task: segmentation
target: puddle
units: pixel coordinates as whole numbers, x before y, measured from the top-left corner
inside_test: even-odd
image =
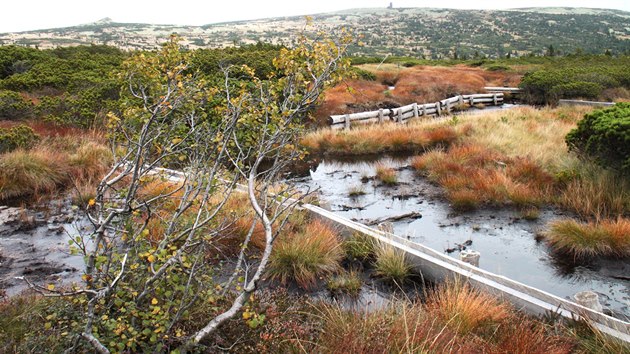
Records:
[[[388,218],[407,214],[411,216],[394,222],[394,231],[398,235],[445,253],[455,258],[459,257],[458,245],[466,245],[467,249],[481,252],[480,268],[496,273],[567,299],[579,291],[591,290],[599,293],[602,306],[615,316],[626,320],[630,318],[630,260],[600,260],[587,265],[575,265],[551,255],[545,243],[536,241],[536,235],[551,220],[565,216],[561,211],[550,208],[542,209],[538,220],[532,221],[521,219],[518,211],[510,208],[488,209],[464,213],[455,213],[442,197],[440,188],[417,176],[408,165],[408,160],[385,158],[382,162],[398,170],[399,185],[392,187],[385,186],[376,181],[374,164],[366,162],[333,162],[324,160],[311,174],[311,179],[303,179],[295,184],[301,188],[318,189],[317,193],[322,204],[341,216],[367,224]],[[361,191],[363,195],[350,197],[350,191]],[[449,254],[446,249],[455,250]]]
[[[41,216],[42,212],[26,211],[15,208],[3,208],[0,213],[0,292],[4,292],[8,296],[14,296],[28,288],[26,281],[17,278],[24,277],[33,283],[44,286],[48,284],[54,284],[58,286],[81,282],[81,276],[84,265],[82,256],[70,254],[68,239],[79,234],[79,229],[87,227],[88,223],[86,219],[75,219],[63,214],[45,218]],[[30,222],[24,222],[24,218],[30,218]]]

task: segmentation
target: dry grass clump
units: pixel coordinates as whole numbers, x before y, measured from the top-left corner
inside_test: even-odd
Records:
[[[387,85],[382,84],[378,82],[362,80],[349,80],[325,91],[323,101],[317,108],[314,115],[318,125],[326,125],[329,116],[334,115],[352,113],[371,110],[379,108],[387,99],[384,93],[387,89]]]
[[[397,184],[398,180],[396,171],[392,168],[383,164],[379,163],[375,166],[376,170],[376,178],[386,185],[393,185]]]
[[[412,272],[412,267],[408,260],[404,251],[394,247],[392,245],[382,242],[378,242],[375,247],[375,257],[374,266],[375,274],[380,277],[397,285],[401,285],[408,279]]]
[[[354,271],[347,272],[343,272],[332,277],[327,283],[327,287],[329,291],[333,294],[345,294],[351,296],[357,296],[361,289],[363,283],[358,273]]]
[[[544,235],[552,248],[558,252],[572,256],[575,258],[585,258],[597,256],[630,257],[630,219],[620,217],[615,220],[602,220],[598,222],[581,223],[572,219],[564,219],[551,222],[547,230]]]
[[[0,200],[29,196],[35,196],[45,193],[52,193],[68,182],[67,163],[65,156],[55,151],[43,148],[39,148],[28,151],[22,150],[17,150],[4,154],[0,156]]]
[[[565,185],[558,199],[559,204],[568,209],[578,214],[582,219],[589,220],[599,220],[605,218],[614,218],[620,215],[628,215],[630,212],[630,182],[622,177],[610,171],[605,170],[589,162],[581,162],[573,172],[566,178]]]
[[[486,294],[477,291],[473,289],[466,283],[462,283],[459,281],[449,281],[439,286],[434,292],[429,295],[427,303],[427,308],[438,316],[442,322],[455,331],[461,334],[468,334],[473,332],[477,332],[491,326],[496,326],[508,317],[510,313],[509,307]]]
[[[314,220],[305,226],[303,231],[277,240],[271,255],[267,272],[270,278],[285,284],[289,281],[294,281],[303,288],[312,288],[322,277],[340,271],[340,262],[344,254],[337,232],[328,224],[319,220]]]
[[[554,181],[553,177],[544,171],[530,160],[523,158],[511,158],[482,146],[474,144],[453,146],[447,151],[433,151],[414,158],[411,163],[412,167],[423,172],[432,180],[438,183],[446,190],[447,196],[455,208],[462,209],[471,209],[484,204],[512,204],[522,207],[537,206],[548,199],[548,192],[553,185]]]
[[[437,146],[447,146],[453,143],[469,132],[471,127],[467,125],[450,126],[442,122],[427,121],[409,124],[388,124],[364,126],[346,131],[334,131],[330,129],[322,129],[305,135],[301,140],[300,144],[312,152],[342,155],[352,155],[373,154],[391,152],[419,152]]]
[[[103,176],[104,173],[110,168],[113,161],[113,155],[110,149],[104,145],[92,141],[88,141],[83,144],[73,153],[69,155],[69,166],[71,167],[73,176],[76,182],[77,181],[88,183],[94,183]]]
[[[351,260],[358,260],[363,262],[368,260],[374,257],[375,253],[376,245],[376,240],[372,237],[363,233],[355,232],[347,239],[343,242],[343,246],[346,252],[346,256]]]
[[[371,311],[359,310],[344,310],[338,305],[325,304],[318,307],[320,313],[315,316],[322,322],[322,330],[317,342],[317,351],[325,353],[495,353],[542,353],[567,354],[573,352],[575,340],[565,335],[559,335],[550,331],[541,323],[515,312],[509,307],[487,296],[479,294],[467,287],[447,285],[452,290],[439,290],[439,303],[433,297],[427,305],[407,301],[395,300],[387,307]]]
[[[501,153],[509,157],[525,157],[540,166],[548,172],[554,174],[574,166],[577,162],[577,158],[569,154],[564,139],[567,133],[575,127],[575,123],[593,108],[588,107],[561,107],[553,109],[549,108],[536,109],[531,107],[520,107],[514,109],[492,112],[476,117],[464,117],[461,121],[466,122],[472,118],[476,119],[466,141]]]

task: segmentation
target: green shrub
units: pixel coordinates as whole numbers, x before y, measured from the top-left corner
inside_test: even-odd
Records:
[[[375,81],[376,80],[376,76],[374,73],[361,69],[357,67],[351,67],[350,73],[351,75],[363,80],[371,81]]]
[[[0,90],[0,119],[4,119],[13,120],[22,119],[30,117],[32,110],[32,104],[26,100],[18,93],[13,91],[5,90]]]
[[[520,86],[524,91],[523,98],[530,104],[555,104],[558,99],[579,97],[590,98],[599,98],[604,89],[621,88],[630,88],[630,72],[627,67],[630,63],[630,57],[625,56],[614,58],[603,56],[578,56],[580,57],[558,58],[549,59],[543,67],[525,75],[522,80]]]
[[[510,69],[510,67],[506,65],[498,64],[494,64],[486,67],[486,70],[491,71],[509,71]]]
[[[570,149],[586,156],[594,158],[596,162],[605,167],[620,171],[624,175],[630,175],[630,103],[618,103],[613,107],[603,110],[598,110],[587,115],[578,123],[577,128],[571,131],[566,137],[566,142]]]
[[[551,89],[551,94],[558,97],[569,98],[583,98],[596,99],[601,93],[603,89],[602,85],[598,83],[592,82],[587,82],[579,81],[577,82],[573,82],[561,84],[554,86],[552,90]]]
[[[0,153],[4,153],[12,151],[19,148],[26,149],[30,148],[39,140],[39,136],[29,127],[25,125],[20,125],[10,128],[0,128]]]

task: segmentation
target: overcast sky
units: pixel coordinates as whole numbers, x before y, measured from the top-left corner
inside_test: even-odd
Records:
[[[390,1],[374,0],[226,0],[222,1],[200,0],[104,0],[95,1],[82,0],[3,0],[0,9],[0,33],[70,26],[93,22],[108,16],[117,22],[134,22],[138,23],[199,25],[220,22],[282,16],[303,15],[334,11],[352,8],[377,7],[386,7]],[[555,6],[570,7],[592,7],[617,9],[630,11],[630,0],[516,0],[501,2],[494,0],[447,0],[439,1],[417,0],[393,1],[394,7],[432,7],[489,9],[506,8]]]

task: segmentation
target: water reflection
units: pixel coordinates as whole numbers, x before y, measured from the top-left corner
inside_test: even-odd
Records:
[[[523,220],[516,209],[504,208],[486,209],[463,214],[454,212],[443,198],[440,189],[414,173],[408,166],[408,158],[388,157],[368,162],[334,161],[325,160],[310,172],[311,178],[296,184],[302,188],[319,188],[319,199],[340,215],[367,224],[379,219],[385,219],[416,211],[422,217],[401,219],[392,223],[397,234],[441,252],[455,248],[450,256],[459,258],[459,250],[456,245],[467,244],[467,248],[481,252],[480,268],[505,276],[565,298],[570,298],[579,291],[592,290],[601,294],[606,306],[620,317],[630,317],[630,281],[616,276],[630,273],[630,262],[621,260],[592,262],[588,264],[574,262],[569,258],[550,254],[545,243],[537,240],[537,236],[549,221],[564,216],[562,212],[549,208],[541,210],[539,219],[534,221]],[[375,165],[377,161],[397,170],[399,184],[392,187],[383,186],[375,177]],[[362,193],[351,193],[360,189]]]

